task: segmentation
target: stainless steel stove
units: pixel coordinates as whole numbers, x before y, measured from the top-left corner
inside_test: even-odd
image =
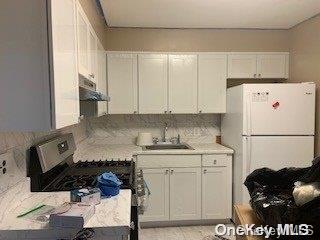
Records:
[[[66,134],[59,137],[46,141],[30,148],[30,160],[28,166],[28,175],[31,179],[31,191],[38,192],[67,191],[89,187],[95,187],[99,175],[105,172],[113,172],[123,183],[121,186],[122,189],[130,189],[133,195],[132,197],[131,218],[133,227],[129,238],[134,240],[138,239],[138,216],[140,199],[145,193],[143,176],[142,172],[135,173],[135,163],[131,160],[82,161],[75,163],[73,161],[73,155],[76,148],[72,134]]]
[[[122,182],[121,189],[130,189],[135,192],[134,179],[134,162],[126,160],[124,161],[107,160],[103,161],[99,161],[91,161],[79,162],[72,165],[63,172],[60,176],[55,179],[48,185],[43,188],[44,191],[68,191],[81,188],[90,187],[96,186],[97,180],[97,176],[105,172],[113,172]]]

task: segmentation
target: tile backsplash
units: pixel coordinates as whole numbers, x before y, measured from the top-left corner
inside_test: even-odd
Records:
[[[1,156],[8,156],[7,159],[9,165],[15,167],[21,174],[21,176],[26,176],[26,164],[28,156],[28,149],[33,145],[38,143],[42,141],[53,137],[61,133],[68,133],[72,132],[75,138],[76,144],[87,138],[86,121],[84,121],[79,124],[67,127],[60,130],[48,132],[0,132],[0,155],[5,154]],[[15,160],[15,163],[10,162]]]
[[[105,142],[109,142],[111,144],[118,144],[122,143],[125,144],[134,143],[139,132],[148,132],[152,133],[153,137],[161,137],[162,131],[165,123],[168,123],[168,137],[173,137],[180,134],[182,141],[193,143],[205,143],[214,142],[217,135],[220,135],[220,114],[210,114],[190,115],[192,114],[166,115],[161,115],[108,115],[98,118],[92,118],[88,120],[88,132],[91,138],[92,137],[104,138]]]

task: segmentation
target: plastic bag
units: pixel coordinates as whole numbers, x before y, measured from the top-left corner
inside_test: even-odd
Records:
[[[250,194],[251,198],[250,203],[254,211],[263,224],[276,227],[279,224],[308,224],[312,225],[315,232],[313,237],[307,239],[319,239],[320,223],[320,197],[300,206],[296,205],[293,195],[293,190],[296,182],[312,183],[315,182],[320,181],[320,162],[318,157],[314,161],[312,166],[307,168],[287,168],[276,171],[267,168],[257,169],[249,175],[244,183]]]
[[[309,183],[307,184],[299,181],[295,183],[295,186],[293,191],[293,195],[295,202],[297,206],[301,206],[311,201],[320,196],[320,184],[319,182]]]

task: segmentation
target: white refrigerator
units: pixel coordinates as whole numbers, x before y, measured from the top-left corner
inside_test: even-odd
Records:
[[[221,129],[222,143],[235,151],[234,155],[233,184],[233,197],[234,203],[248,203],[250,198],[247,190],[243,183],[248,175],[256,169],[266,167],[276,170],[286,167],[305,167],[311,165],[314,155],[315,97],[315,83],[298,83],[296,84],[245,84],[227,89],[227,109],[226,114],[222,115],[221,122]]]

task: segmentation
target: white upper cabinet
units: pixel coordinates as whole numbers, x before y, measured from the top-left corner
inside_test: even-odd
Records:
[[[257,56],[257,73],[259,78],[288,78],[288,74],[289,56],[288,54],[262,54]]]
[[[54,128],[60,128],[78,123],[80,113],[79,102],[79,94],[77,66],[77,53],[76,30],[76,17],[75,4],[73,0],[56,0],[51,2],[51,15],[52,37],[52,68],[54,95],[54,116],[53,120],[54,124]]]
[[[226,113],[226,103],[227,63],[227,54],[200,54],[198,57],[198,113]]]
[[[259,54],[251,53],[250,54],[244,53],[240,53],[238,54],[228,54],[228,78],[241,78],[239,79],[256,78],[260,79],[262,78],[266,78],[287,79],[289,70],[289,53],[257,53]]]
[[[108,105],[108,112],[111,114],[132,114],[137,113],[138,109],[137,102],[138,97],[137,92],[137,54],[128,54],[108,53],[107,56],[107,68],[108,72],[107,76],[108,90],[108,94],[111,99]]]
[[[78,48],[78,70],[80,74],[87,78],[90,78],[90,61],[89,40],[89,24],[87,20],[86,16],[81,7],[79,3],[77,5],[77,28]]]
[[[97,44],[97,37],[93,29],[90,24],[88,19],[83,10],[79,2],[78,1],[77,8],[77,27],[78,49],[78,70],[79,74],[92,81],[97,83]]]
[[[228,78],[255,78],[257,74],[256,67],[256,60],[257,58],[255,54],[229,54],[228,57]]]
[[[106,57],[106,53],[101,43],[98,40],[97,44],[97,48],[98,52],[97,57],[97,90],[102,93],[106,95],[107,95],[107,74],[106,69],[107,71]],[[98,117],[107,113],[107,102],[105,101],[102,101],[98,102]]]
[[[169,96],[169,113],[196,113],[197,111],[197,55],[169,55],[169,88],[168,92]]]
[[[258,79],[267,78],[288,79],[289,53],[284,52],[276,53],[269,52],[265,53],[247,53],[243,52],[239,53],[220,53],[176,54],[144,53],[110,52],[110,65],[108,62],[107,74],[109,79],[112,76],[108,92],[111,98],[109,113],[118,114],[130,114],[134,113],[147,114],[167,114],[222,113],[226,113],[226,97],[227,79]]]
[[[89,61],[90,65],[89,72],[89,79],[94,82],[97,83],[97,54],[98,56],[97,47],[97,38],[93,29],[90,26],[89,31]]]
[[[20,12],[13,17],[9,14],[3,16],[2,20],[11,24],[4,24],[1,33],[0,43],[1,49],[1,59],[0,70],[1,74],[0,99],[0,131],[48,131],[79,123],[79,91],[77,65],[75,0],[53,0],[51,1],[18,1],[8,1],[1,6],[4,12],[12,13]]]
[[[167,74],[168,64],[168,56],[163,54],[138,54],[138,71],[139,93],[139,113],[145,114],[160,113],[166,113],[168,109],[167,102],[168,94],[168,78]]]

